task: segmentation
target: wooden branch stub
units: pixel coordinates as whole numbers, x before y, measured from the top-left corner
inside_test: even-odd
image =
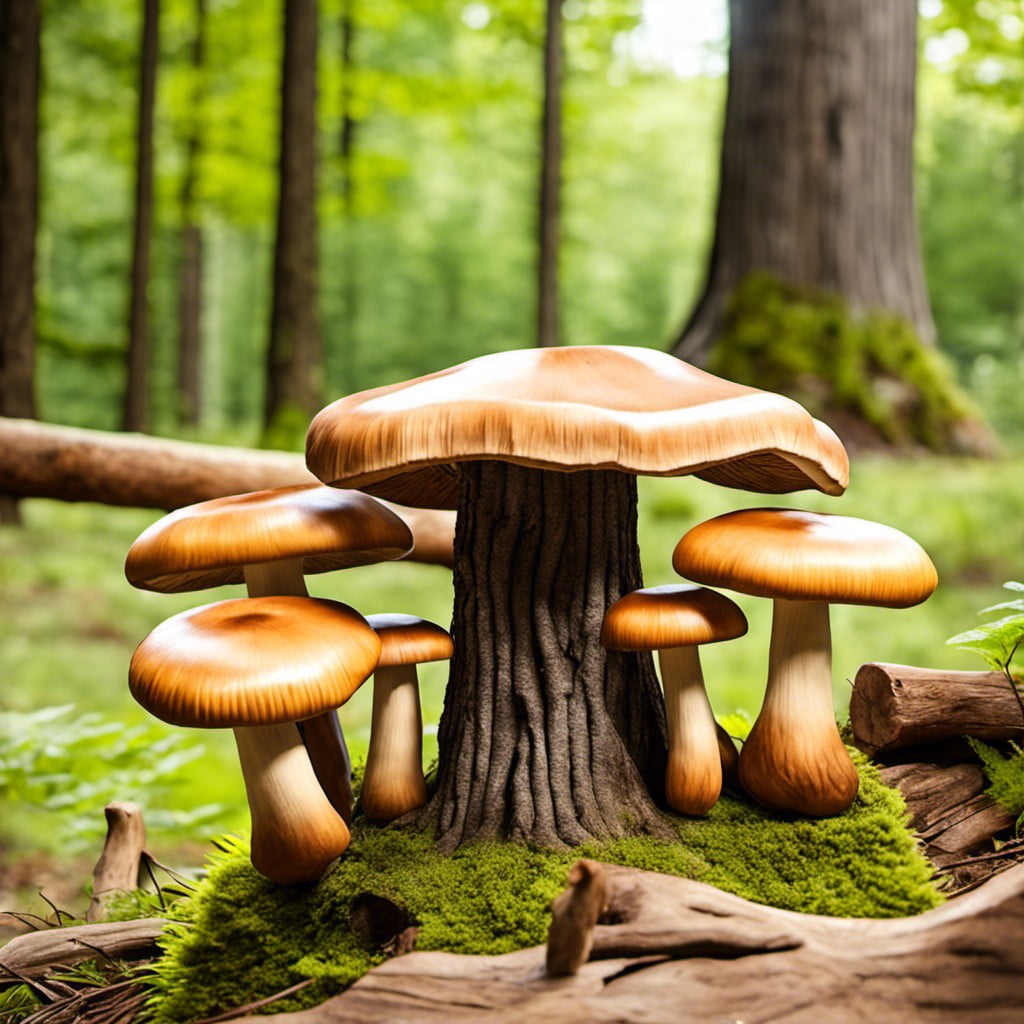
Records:
[[[626,914],[619,924],[597,926],[593,956],[573,977],[547,978],[543,946],[491,958],[415,952],[375,968],[343,994],[305,1012],[278,1015],[274,1024],[362,1024],[369,1020],[400,1020],[405,1024],[433,1024],[586,1021],[591,1024],[631,1021],[671,1024],[742,1020],[746,1024],[887,1021],[1000,1024],[1022,1019],[1024,996],[1024,864],[1003,872],[973,891],[919,917],[888,920],[834,919],[797,914],[757,905],[699,883],[606,865],[611,915]]]
[[[867,663],[858,670],[851,695],[850,720],[857,745],[870,753],[875,753],[930,744],[965,735],[987,740],[1019,739],[1024,737],[1024,714],[1007,678],[1000,672],[957,672],[881,663]]]
[[[146,958],[158,954],[156,940],[168,922],[162,919],[151,918],[132,921],[90,924],[31,932],[14,938],[0,950],[0,983],[13,982],[22,977],[43,977],[57,966],[68,966],[99,957],[130,960]]]
[[[86,918],[90,924],[104,920],[108,900],[118,892],[133,890],[138,887],[142,855],[145,848],[146,834],[142,809],[137,804],[129,802],[111,802],[104,809],[107,825],[107,832],[102,853],[95,866],[92,877],[92,895]]]
[[[593,945],[594,929],[606,906],[608,894],[606,875],[602,865],[591,860],[581,859],[574,864],[568,875],[569,887],[552,902],[552,921],[549,927],[546,950],[546,973],[552,977],[573,975],[589,957]]]

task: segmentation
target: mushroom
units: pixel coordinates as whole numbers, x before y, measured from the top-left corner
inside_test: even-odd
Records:
[[[678,812],[693,815],[703,814],[717,801],[722,787],[723,771],[720,734],[704,685],[698,645],[733,639],[746,634],[748,624],[740,608],[730,599],[704,587],[674,584],[638,590],[619,599],[605,614],[601,632],[601,643],[610,650],[657,651],[664,690],[668,733],[668,764],[665,779],[666,800]],[[728,751],[736,752],[727,734]]]
[[[146,529],[129,549],[125,565],[127,581],[142,589],[171,593],[245,582],[249,596],[309,596],[303,576],[399,558],[410,550],[414,542],[408,527],[395,513],[367,495],[312,483],[213,499],[176,510]],[[352,802],[349,755],[334,710],[303,723],[302,732],[320,783],[346,821],[351,818]]]
[[[832,701],[829,603],[908,607],[924,601],[935,588],[938,578],[929,557],[917,543],[894,528],[860,519],[788,509],[747,509],[718,516],[691,529],[678,541],[672,564],[680,575],[699,582],[773,599],[773,619],[767,683],[763,706],[739,756],[739,782],[756,799],[768,807],[819,817],[837,815],[850,807],[858,792],[858,774],[838,733]]]
[[[377,635],[354,609],[334,601],[287,596],[227,600],[183,612],[158,625],[136,649],[129,668],[130,690],[137,701],[155,716],[173,725],[234,729],[251,814],[253,866],[270,880],[283,884],[315,880],[350,844],[349,828],[318,785],[295,723],[341,706],[372,672],[382,646]]]
[[[379,822],[390,821],[424,804],[427,798],[422,762],[422,725],[417,668],[417,664],[451,658],[453,646],[450,634],[440,626],[415,616],[398,614],[378,614],[366,617],[368,622],[381,638],[382,649],[374,675],[370,744],[360,797],[360,806],[367,818]]]
[[[790,399],[724,381],[658,351],[628,347],[572,346],[496,353],[411,381],[377,388],[337,401],[314,417],[307,439],[307,465],[326,484],[358,488],[407,505],[457,509],[453,625],[454,654],[438,738],[438,785],[423,815],[435,818],[441,849],[498,835],[555,848],[639,832],[669,834],[644,781],[664,775],[664,703],[649,653],[605,652],[598,639],[604,612],[618,597],[643,586],[636,537],[636,475],[698,475],[713,482],[774,493],[810,487],[841,494],[849,471],[845,452],[835,435]]]

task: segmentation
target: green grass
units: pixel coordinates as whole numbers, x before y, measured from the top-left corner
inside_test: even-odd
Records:
[[[840,500],[812,493],[765,497],[721,488],[690,478],[640,480],[641,544],[648,586],[675,580],[670,561],[675,542],[690,525],[730,509],[758,505],[788,505],[861,516],[892,524],[917,538],[934,558],[940,574],[940,588],[927,603],[908,611],[840,606],[833,610],[835,704],[844,714],[850,681],[861,663],[876,660],[961,668],[982,668],[979,659],[944,646],[945,638],[976,623],[976,610],[1002,599],[1001,582],[1024,577],[1024,460],[976,461],[929,458],[896,460],[868,458],[855,461],[850,491]],[[243,593],[240,587],[183,595],[160,595],[133,590],[123,578],[122,565],[129,543],[160,513],[38,500],[23,502],[24,528],[0,528],[0,710],[23,710],[69,703],[132,727],[150,719],[128,696],[125,673],[133,648],[159,621],[190,606]],[[309,578],[311,593],[348,602],[363,612],[405,611],[448,623],[451,612],[451,575],[440,567],[390,563]],[[707,647],[702,655],[712,700],[718,713],[756,715],[763,687],[770,620],[770,602],[734,594],[750,619],[750,633],[742,640]],[[174,797],[184,809],[220,802],[227,809],[210,831],[245,826],[244,796],[230,733],[191,731],[191,740],[206,747],[205,756],[182,769]],[[25,850],[54,847],[56,833],[46,808],[0,806],[0,844]],[[427,761],[433,756],[433,731],[442,707],[446,665],[422,667]],[[365,753],[370,715],[369,687],[342,709],[343,725],[355,756]]]

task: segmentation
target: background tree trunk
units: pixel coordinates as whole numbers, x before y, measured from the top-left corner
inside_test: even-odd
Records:
[[[650,654],[606,652],[598,639],[605,609],[624,593],[642,586],[636,535],[636,478],[614,471],[549,472],[497,462],[464,463],[455,546],[454,658],[439,733],[438,787],[425,815],[435,815],[441,847],[453,848],[470,840],[502,837],[556,848],[636,832],[664,833],[651,798],[663,785],[665,739],[663,703]]]
[[[541,158],[538,213],[538,287],[537,344],[543,346],[557,346],[560,342],[558,306],[558,270],[561,210],[563,30],[562,0],[546,0],[546,25],[543,58],[543,106],[541,130]]]
[[[153,131],[159,39],[159,0],[144,0],[141,36],[137,132],[135,210],[129,308],[129,331],[126,381],[122,421],[123,430],[145,432],[149,427],[149,383],[150,349],[148,295],[153,209]]]
[[[287,430],[298,413],[306,420],[322,406],[322,348],[317,302],[316,135],[317,17],[316,0],[285,0],[284,37],[281,89],[281,140],[279,166],[280,180],[274,267],[273,295],[264,422],[268,432],[282,425]]]
[[[198,217],[195,195],[202,144],[200,124],[205,90],[203,79],[205,42],[206,0],[195,0],[195,34],[192,45],[191,62],[193,84],[187,133],[185,167],[181,193],[181,248],[179,278],[178,413],[180,424],[197,427],[202,417],[202,354],[201,335],[203,252],[202,230]]]
[[[730,0],[731,33],[729,78],[714,245],[704,292],[674,350],[679,357],[702,364],[718,331],[724,301],[740,280],[754,270],[767,270],[785,283],[844,296],[854,309],[881,309],[906,318],[924,342],[933,342],[934,330],[919,249],[913,198],[913,137],[915,113],[916,5],[913,0],[877,4],[835,3],[830,0],[787,0],[766,4],[750,0]]]
[[[342,76],[341,93],[341,127],[339,141],[339,155],[345,236],[343,253],[344,331],[342,342],[342,369],[343,393],[353,393],[358,390],[357,377],[358,328],[359,315],[358,294],[358,254],[355,233],[355,211],[356,187],[354,162],[357,142],[358,123],[353,114],[355,63],[355,47],[357,31],[355,12],[356,0],[344,0],[340,24]]]
[[[0,415],[30,418],[36,416],[35,391],[35,356],[36,334],[35,309],[36,241],[38,206],[38,111],[40,43],[40,12],[38,0],[0,0]],[[18,521],[17,504],[10,498],[0,493],[0,523]]]

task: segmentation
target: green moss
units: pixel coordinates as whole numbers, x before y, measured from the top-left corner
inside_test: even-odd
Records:
[[[214,858],[208,878],[182,909],[182,922],[165,937],[153,1007],[158,1022],[189,1022],[271,994],[311,977],[317,980],[309,989],[273,1005],[274,1012],[312,1005],[346,986],[384,957],[348,930],[352,901],[368,892],[388,899],[404,909],[418,928],[417,949],[496,954],[545,942],[550,900],[564,887],[568,867],[579,855],[701,880],[756,901],[798,911],[845,916],[883,917],[916,914],[940,903],[941,897],[931,880],[931,870],[908,831],[902,798],[880,782],[876,771],[857,755],[862,781],[859,799],[845,816],[814,821],[776,816],[727,794],[704,819],[672,818],[679,842],[636,837],[559,853],[499,843],[464,847],[451,856],[440,856],[424,834],[356,823],[350,852],[317,884],[284,888],[268,883],[251,868],[243,845],[234,842]]]
[[[963,426],[979,418],[955,382],[951,370],[934,349],[922,344],[912,326],[900,317],[876,311],[856,315],[841,297],[789,287],[765,272],[750,274],[735,288],[724,309],[722,331],[709,356],[710,371],[739,382],[790,395],[819,417],[833,420],[837,414],[866,422],[883,441],[895,445],[918,444],[937,451],[958,451],[962,446]]]

